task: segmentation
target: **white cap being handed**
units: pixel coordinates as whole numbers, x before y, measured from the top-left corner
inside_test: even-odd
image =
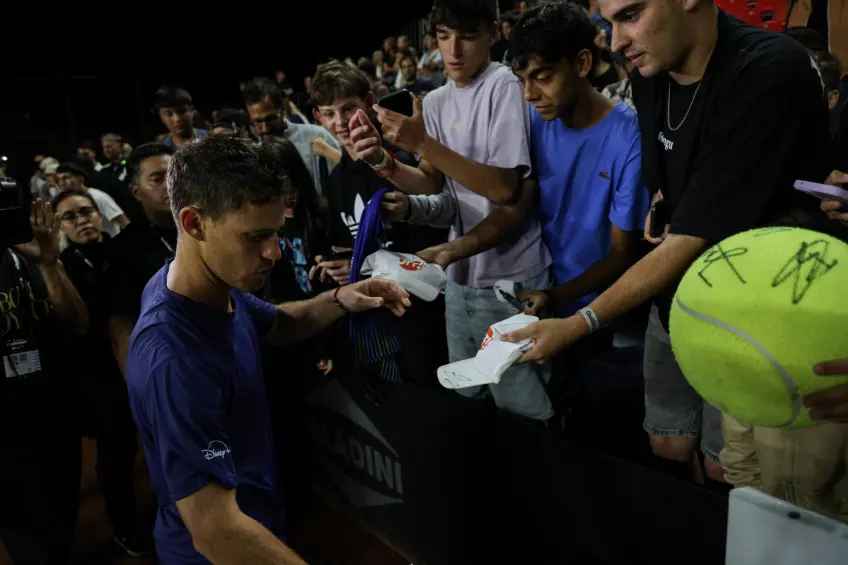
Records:
[[[446,388],[456,389],[488,384],[498,383],[503,373],[513,365],[532,344],[532,340],[527,340],[517,343],[510,343],[501,341],[501,336],[507,333],[521,329],[530,324],[538,321],[538,317],[520,314],[495,324],[489,328],[475,357],[439,367],[437,374],[440,383]]]
[[[427,263],[417,256],[385,250],[380,250],[366,257],[360,271],[362,275],[369,275],[373,278],[390,280],[396,283],[408,292],[423,300],[433,302],[444,289],[446,282],[446,274],[441,266]]]

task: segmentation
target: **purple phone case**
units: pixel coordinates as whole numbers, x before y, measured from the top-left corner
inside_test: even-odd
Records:
[[[827,185],[800,180],[796,180],[794,184],[795,189],[811,195],[823,200],[834,200],[842,202],[844,204],[848,204],[848,190],[843,189],[835,186]]]

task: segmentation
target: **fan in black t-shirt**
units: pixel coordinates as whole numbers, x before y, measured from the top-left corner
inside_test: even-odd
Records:
[[[33,556],[44,556],[44,563],[71,563],[74,531],[77,519],[81,456],[80,439],[71,417],[74,406],[72,374],[66,372],[60,349],[64,338],[84,335],[88,326],[88,314],[85,305],[69,279],[59,258],[59,239],[51,207],[38,200],[31,217],[35,240],[16,249],[0,247],[0,419],[0,440],[3,456],[0,475],[0,540],[15,540],[6,547],[14,563],[32,562]],[[0,226],[0,235],[5,242],[11,237],[9,217],[4,215],[7,222]]]
[[[665,200],[670,219],[669,233],[697,237],[709,245],[744,230],[787,221],[790,216],[807,213],[817,228],[828,229],[814,198],[792,189],[795,179],[823,182],[835,164],[828,138],[828,111],[818,68],[806,50],[787,37],[748,26],[719,11],[717,43],[701,80],[670,76],[645,78],[635,73],[632,84],[634,101],[638,108],[643,141],[643,173],[650,190]],[[669,285],[657,301],[666,328],[675,284]]]

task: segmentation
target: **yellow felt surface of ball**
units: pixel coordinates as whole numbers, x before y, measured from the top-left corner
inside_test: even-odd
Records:
[[[812,368],[819,362],[848,357],[848,244],[826,235],[797,228],[763,228],[735,235],[710,248],[693,263],[679,285],[672,304],[669,330],[674,355],[685,377],[700,395],[716,408],[744,422],[760,426],[797,428],[815,425],[801,401],[803,395],[848,382],[848,376],[816,376]]]

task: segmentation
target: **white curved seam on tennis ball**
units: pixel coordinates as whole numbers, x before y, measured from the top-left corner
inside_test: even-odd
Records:
[[[698,312],[686,306],[679,297],[676,297],[676,301],[679,307],[686,313],[691,316],[718,327],[734,334],[746,341],[760,352],[772,365],[781,377],[786,387],[792,402],[792,415],[789,421],[781,425],[788,426],[795,422],[800,413],[801,405],[801,398],[797,387],[789,373],[771,353],[751,336],[742,330],[731,325],[726,322]]]

